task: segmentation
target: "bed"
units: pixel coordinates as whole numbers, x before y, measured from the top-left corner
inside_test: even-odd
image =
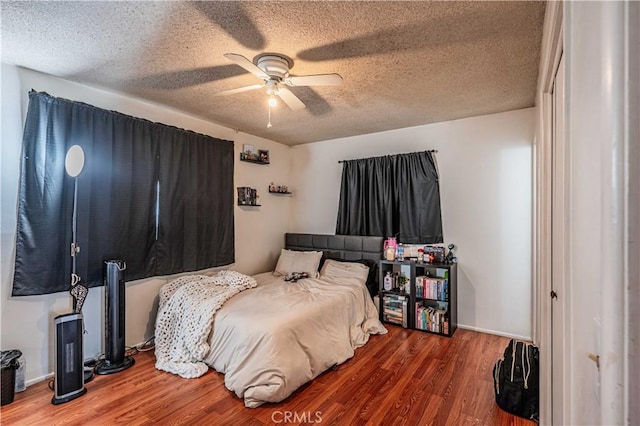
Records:
[[[382,256],[382,238],[374,237],[340,236],[309,234],[285,234],[285,246],[275,271],[286,272],[287,256],[308,259],[321,257],[320,263],[322,275],[315,277],[311,270],[308,277],[295,282],[285,281],[286,276],[277,276],[270,272],[254,276],[255,281],[247,285],[255,287],[238,292],[217,309],[210,328],[205,327],[206,342],[195,346],[201,351],[194,359],[225,374],[225,386],[245,401],[245,406],[253,408],[265,403],[282,401],[298,388],[333,366],[339,365],[352,357],[358,347],[366,344],[371,334],[385,334],[386,330],[380,321],[366,284],[376,273],[369,274],[363,263],[373,263]]]

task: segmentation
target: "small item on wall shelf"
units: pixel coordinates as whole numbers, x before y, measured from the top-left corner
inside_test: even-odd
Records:
[[[269,157],[269,150],[258,150],[256,154],[252,145],[243,145],[243,152],[240,153],[240,161],[250,162],[258,164],[270,164]]]
[[[269,186],[269,193],[282,194],[292,194],[289,190],[289,188],[285,185],[275,185],[272,181]]]
[[[253,188],[249,187],[237,187],[237,192],[238,196],[237,203],[240,206],[261,206],[256,202],[259,197],[257,194],[257,190]]]

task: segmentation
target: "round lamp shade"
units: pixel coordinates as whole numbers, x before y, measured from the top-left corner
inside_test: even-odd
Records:
[[[74,145],[70,147],[66,155],[65,162],[65,169],[69,176],[74,177],[78,176],[82,171],[84,164],[84,153],[82,148],[78,145]]]

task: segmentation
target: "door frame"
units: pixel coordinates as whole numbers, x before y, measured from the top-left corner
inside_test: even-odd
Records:
[[[551,343],[552,339],[551,326],[551,266],[552,262],[551,239],[552,162],[553,120],[553,103],[552,94],[555,77],[563,52],[563,2],[547,2],[543,30],[543,35],[537,93],[538,121],[537,135],[534,148],[535,195],[534,204],[534,248],[532,257],[534,281],[533,337],[534,343],[540,347],[540,424],[552,424],[552,394]]]
[[[624,242],[626,267],[625,286],[626,311],[624,321],[625,366],[624,371],[625,406],[624,415],[628,424],[640,424],[640,404],[636,403],[640,392],[640,264],[637,260],[640,255],[640,123],[637,118],[640,114],[640,44],[640,29],[637,24],[640,20],[640,3],[626,3],[625,47],[627,87],[625,87],[625,116],[627,120],[625,139],[625,192],[628,196],[626,207],[625,238]]]
[[[640,192],[638,180],[640,173],[640,124],[637,119],[640,109],[640,33],[637,24],[640,14],[640,2],[601,3],[600,9],[589,9],[587,15],[595,18],[602,43],[600,69],[600,78],[606,90],[593,98],[602,105],[600,119],[601,131],[593,138],[599,138],[602,170],[600,174],[603,217],[596,224],[602,233],[598,248],[601,260],[601,283],[606,283],[607,297],[601,298],[602,322],[595,331],[600,337],[600,343],[593,348],[599,353],[599,418],[590,419],[598,423],[637,424],[640,420],[640,408],[636,402],[640,389],[640,324],[640,264],[638,260],[640,229]],[[534,148],[535,203],[533,267],[534,275],[534,340],[540,347],[540,424],[565,423],[582,420],[580,403],[570,398],[573,390],[578,394],[573,384],[584,371],[573,371],[573,376],[565,369],[563,377],[553,376],[553,381],[562,380],[563,389],[562,419],[552,418],[552,373],[550,366],[551,344],[550,294],[551,261],[557,254],[551,254],[551,158],[551,105],[550,95],[557,65],[565,46],[582,49],[579,43],[573,44],[571,22],[564,23],[575,8],[583,8],[584,4],[547,2],[537,95],[538,115],[537,137]],[[568,337],[572,319],[570,294],[553,303],[562,303],[565,310],[564,334]],[[583,345],[578,353],[574,348],[563,354],[563,359],[588,356]],[[571,79],[580,69],[572,69],[567,57],[567,87],[571,90]],[[589,120],[591,116],[572,117],[570,104],[565,110],[568,123],[577,119]],[[566,142],[572,147],[572,136],[570,129],[565,132]],[[565,163],[565,174],[571,172]]]

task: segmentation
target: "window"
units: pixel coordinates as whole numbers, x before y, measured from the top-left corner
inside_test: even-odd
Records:
[[[443,241],[438,176],[433,152],[422,152],[344,161],[336,233],[344,235],[385,236],[397,236],[402,243],[438,243]]]
[[[23,152],[19,199],[16,256],[13,295],[44,294],[68,290],[70,273],[71,216],[73,197],[73,179],[65,174],[64,158],[69,147],[78,143],[85,152],[85,167],[78,177],[77,238],[81,251],[77,259],[77,272],[88,287],[101,285],[103,260],[122,259],[127,263],[126,280],[190,271],[228,264],[234,262],[233,192],[233,142],[226,141],[79,103],[52,97],[45,93],[31,92],[23,140]]]

